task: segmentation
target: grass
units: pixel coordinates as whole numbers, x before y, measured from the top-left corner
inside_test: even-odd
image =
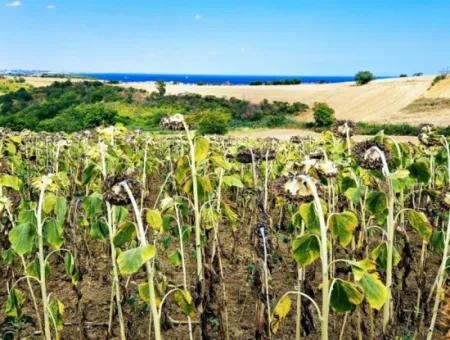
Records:
[[[21,88],[29,89],[31,86],[22,82],[15,80],[17,79],[0,78],[0,94],[19,90]]]
[[[450,108],[450,98],[420,98],[405,107],[402,111],[407,112],[429,112],[441,110]]]

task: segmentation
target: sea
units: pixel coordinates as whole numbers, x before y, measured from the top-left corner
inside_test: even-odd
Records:
[[[189,84],[204,84],[221,85],[225,84],[236,85],[245,85],[255,81],[268,82],[279,80],[286,80],[297,79],[304,83],[334,83],[349,82],[354,80],[354,76],[303,76],[261,75],[212,75],[190,74],[151,74],[129,73],[85,73],[81,75],[105,81],[134,82],[152,82],[159,81]],[[378,77],[381,78],[390,78],[388,77]]]

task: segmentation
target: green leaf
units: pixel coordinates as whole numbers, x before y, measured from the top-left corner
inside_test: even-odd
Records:
[[[193,313],[194,309],[192,298],[189,293],[189,292],[182,290],[177,290],[174,294],[174,299],[177,304],[182,310],[184,314],[184,315],[189,316]]]
[[[292,241],[292,253],[294,258],[300,267],[306,266],[312,263],[320,257],[320,242],[317,235],[311,234],[307,234],[298,237]]]
[[[113,243],[115,247],[120,247],[129,242],[133,239],[136,231],[136,227],[134,223],[128,221],[121,224],[118,229],[113,239]]]
[[[90,163],[84,170],[82,176],[82,186],[86,186],[89,183],[96,177],[99,172],[98,166],[95,164]]]
[[[24,294],[18,289],[15,289],[15,288],[10,291],[7,299],[5,312],[7,316],[9,316],[15,318],[19,318],[22,314],[22,305],[25,299]]]
[[[367,197],[366,206],[368,210],[376,219],[378,224],[383,224],[386,218],[388,213],[387,204],[387,198],[385,193],[381,192],[370,192]]]
[[[89,218],[93,218],[97,216],[97,215],[101,215],[103,211],[103,198],[101,194],[97,193],[94,193],[84,198],[82,204],[83,208],[85,212]]]
[[[78,281],[79,276],[78,278],[77,272],[75,266],[75,262],[73,257],[71,253],[67,252],[65,255],[64,260],[64,265],[66,274],[70,276],[72,280],[72,284],[76,285],[76,284]]]
[[[352,310],[355,305],[359,305],[364,299],[364,295],[359,287],[352,283],[341,279],[336,279],[332,287],[331,295],[330,304],[333,309],[338,312],[347,312]]]
[[[388,268],[387,267],[387,243],[383,242],[371,251],[371,258],[377,262],[378,266],[379,266],[384,269]],[[392,263],[393,267],[397,266],[401,259],[402,258],[394,246],[393,248],[393,254]]]
[[[209,149],[209,142],[206,138],[202,137],[197,137],[195,141],[195,159],[196,163],[199,163],[204,160],[207,156]]]
[[[32,251],[34,244],[34,240],[36,233],[34,226],[30,223],[24,223],[18,225],[11,230],[9,234],[9,239],[12,248],[16,253],[20,255],[24,255]]]
[[[222,168],[225,170],[230,170],[231,168],[231,164],[222,156],[212,156],[211,159],[215,166],[218,167]]]
[[[67,212],[68,208],[67,206],[67,202],[65,198],[61,196],[58,196],[54,207],[54,211],[56,216],[56,220],[59,226],[64,226],[65,219]]]
[[[13,176],[5,174],[0,177],[0,186],[2,186],[10,188],[16,191],[19,191],[20,189],[21,181],[17,176]]]
[[[431,173],[429,163],[427,160],[418,160],[420,161],[416,161],[407,168],[410,172],[411,177],[416,179],[419,182],[424,183],[428,183],[431,177]]]
[[[363,186],[360,186],[356,188],[351,187],[344,192],[346,193],[344,193],[347,198],[347,199],[351,200],[353,204],[360,204],[361,200],[364,196],[367,190],[367,187]]]
[[[38,258],[37,256],[34,260],[27,265],[26,270],[27,275],[40,279],[41,278],[40,273],[40,263]],[[45,268],[45,276],[47,279],[50,275],[50,267],[47,261]]]
[[[64,242],[63,233],[63,228],[59,225],[55,219],[47,219],[44,224],[44,234],[45,232],[47,242],[55,249],[60,249],[60,248]]]
[[[319,218],[316,212],[316,210],[314,206],[314,202],[310,202],[308,203],[304,203],[300,205],[299,211],[300,215],[305,223],[306,229],[308,229],[308,231],[319,233],[320,231],[320,225]],[[327,213],[326,204],[323,200],[321,200],[322,208],[324,215]]]
[[[45,193],[43,201],[42,208],[45,214],[50,214],[53,210],[55,206],[57,198],[55,194],[50,192],[46,192],[48,193]]]
[[[364,293],[367,300],[372,308],[379,310],[384,304],[387,301],[388,293],[387,289],[381,281],[380,281],[378,273],[375,273],[376,265],[373,261],[366,259],[352,263],[352,269],[357,285],[361,288]]]
[[[432,233],[432,229],[431,225],[426,216],[423,212],[419,212],[411,210],[408,210],[406,214],[408,220],[410,224],[416,231],[425,241],[429,240]]]
[[[177,266],[178,266],[182,263],[182,259],[181,254],[178,250],[176,251],[174,251],[169,257],[169,261],[173,264]]]
[[[143,265],[152,258],[153,258],[156,252],[154,245],[147,245],[128,250],[121,253],[120,254],[117,259],[117,262],[119,270],[122,275],[130,275],[136,273],[141,267]]]
[[[346,247],[351,241],[353,237],[354,230],[355,230],[358,224],[358,219],[354,212],[348,211],[344,211],[346,212],[332,214],[329,219],[329,225],[328,227],[331,231],[333,238],[338,238],[341,246]]]
[[[290,297],[286,295],[280,299],[273,311],[270,322],[270,328],[272,333],[275,334],[278,332],[279,326],[281,322],[285,319],[289,312],[291,308],[291,304],[292,304]]]
[[[100,220],[94,219],[90,224],[90,234],[92,238],[102,240],[106,239],[109,235],[109,232],[108,225],[104,220]]]
[[[150,302],[150,298],[149,287],[148,283],[140,283],[138,287],[139,296],[141,299],[143,301],[149,304]]]
[[[163,227],[163,221],[160,212],[156,209],[148,209],[146,213],[146,220],[148,225],[153,229],[159,231],[161,231],[162,225]]]
[[[224,176],[223,178],[223,182],[227,185],[231,187],[232,186],[240,188],[243,188],[244,186],[242,182],[237,174],[233,174],[235,175],[228,176]]]
[[[50,311],[52,316],[52,320],[54,324],[56,327],[57,331],[62,331],[64,325],[63,321],[64,307],[63,303],[59,300],[57,299],[53,299],[50,304]],[[57,336],[57,339],[59,339],[59,336]]]
[[[443,252],[445,247],[445,234],[442,230],[440,231],[434,231],[430,239],[430,242],[434,248],[440,252]]]
[[[387,301],[388,295],[388,290],[380,280],[376,273],[370,274],[365,272],[359,281],[358,280],[358,285],[363,291],[365,295],[367,300],[372,308],[379,310]]]

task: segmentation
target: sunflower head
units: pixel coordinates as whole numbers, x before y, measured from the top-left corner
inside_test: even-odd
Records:
[[[429,147],[441,144],[440,137],[437,130],[433,125],[429,124],[423,124],[419,127],[419,131],[418,138],[420,142],[420,143],[428,147]]]
[[[134,197],[139,197],[141,188],[139,182],[133,178],[125,175],[114,175],[106,178],[103,184],[103,196],[106,201],[113,205],[120,206],[124,206],[130,204],[131,200],[125,189],[122,184],[123,182],[127,183]]]
[[[376,141],[370,140],[357,143],[353,148],[353,152],[352,153],[358,165],[365,169],[380,170],[383,168],[383,162],[381,152],[385,155],[386,160],[390,160],[390,153],[388,149],[381,143]]]
[[[312,200],[313,196],[312,192],[307,185],[307,183],[298,176],[291,174],[279,177],[274,183],[273,190],[278,196],[282,197],[288,201],[294,203],[304,202],[308,202]]]
[[[448,211],[450,210],[450,189],[445,189],[440,193],[439,198],[438,200],[440,205],[443,210]]]
[[[354,122],[349,120],[337,120],[332,124],[331,128],[331,131],[337,136],[342,138],[346,138],[348,134],[348,136],[352,136],[354,133],[356,126]]]

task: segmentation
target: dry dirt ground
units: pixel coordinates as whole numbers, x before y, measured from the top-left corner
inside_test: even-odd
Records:
[[[281,140],[289,140],[293,136],[297,136],[318,138],[321,134],[310,130],[302,129],[287,129],[277,128],[275,129],[244,129],[233,131],[229,133],[230,136],[239,137],[257,138],[261,138],[274,137]],[[395,136],[395,139],[399,142],[417,142],[417,137],[413,136]],[[351,137],[357,141],[365,140],[369,138],[369,136],[363,135],[358,135]]]
[[[203,95],[212,95],[222,97],[235,97],[257,103],[264,99],[293,102],[298,101],[311,105],[318,101],[326,102],[335,109],[337,119],[350,119],[363,122],[386,123],[407,123],[415,125],[429,122],[442,126],[450,126],[450,102],[444,99],[450,99],[450,78],[442,81],[430,88],[433,76],[403,78],[376,80],[364,86],[356,86],[353,82],[333,84],[309,84],[277,86],[222,85],[218,86],[176,85],[167,85],[167,94],[197,93]],[[128,86],[155,92],[155,84],[142,82],[122,84],[120,86]],[[27,78],[28,82],[35,86],[43,86],[51,84],[55,79],[47,78]],[[307,120],[313,117],[309,112],[306,116],[302,115],[301,120]]]

